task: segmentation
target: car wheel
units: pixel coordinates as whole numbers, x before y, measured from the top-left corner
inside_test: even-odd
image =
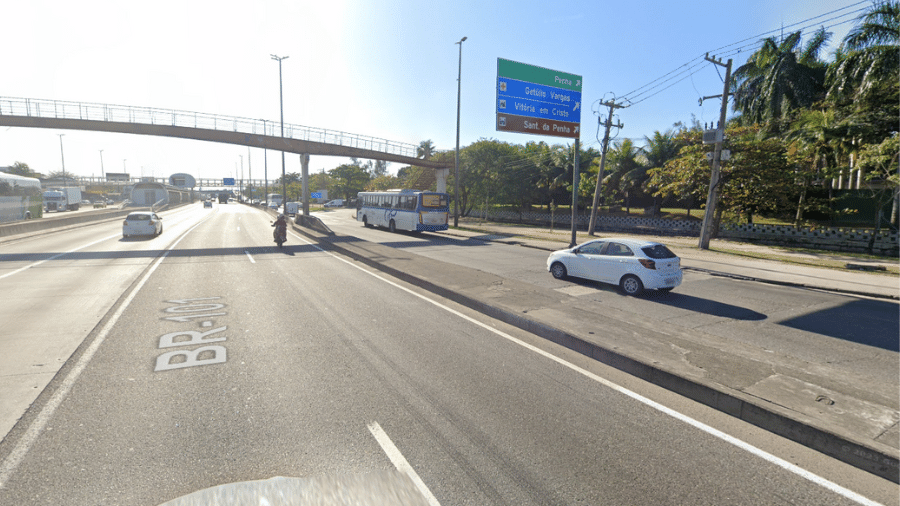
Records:
[[[393,233],[396,232],[395,222],[396,221],[392,220],[389,223],[389,231]]]
[[[550,266],[550,271],[553,277],[557,279],[565,279],[567,276],[567,269],[563,264],[559,262],[555,262]]]
[[[643,285],[641,281],[637,276],[631,275],[626,275],[621,279],[620,283],[620,287],[625,294],[630,295],[636,295],[643,290]]]

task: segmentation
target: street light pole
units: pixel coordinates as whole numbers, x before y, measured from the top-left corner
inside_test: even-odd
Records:
[[[278,61],[279,65],[279,75],[280,97],[281,121],[281,137],[284,138],[283,100],[282,60],[287,58],[290,56],[285,56],[281,57],[271,54],[271,58]],[[285,159],[284,150],[281,151],[282,157],[282,184],[283,188],[282,199],[282,206],[286,203],[287,196],[286,191]]]
[[[104,168],[103,163],[103,159],[102,154],[104,150],[99,150],[101,163],[101,180],[105,178]]]
[[[467,38],[465,35],[461,40],[454,44],[459,44],[459,58],[458,81],[458,93],[457,116],[456,144],[455,155],[454,195],[454,227],[458,227],[459,215],[459,147],[460,125],[461,82],[461,56],[462,44]]]

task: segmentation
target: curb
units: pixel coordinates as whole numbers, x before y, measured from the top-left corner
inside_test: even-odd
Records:
[[[713,384],[709,384],[681,377],[662,369],[587,341],[561,330],[434,284],[427,280],[385,265],[345,248],[331,240],[295,226],[294,230],[320,243],[326,242],[330,250],[337,251],[378,270],[472,309],[560,345],[605,364],[756,426],[890,481],[900,484],[900,460],[887,449],[873,448],[813,425],[811,421],[798,420],[789,416],[789,411],[774,405],[763,406],[760,399]]]

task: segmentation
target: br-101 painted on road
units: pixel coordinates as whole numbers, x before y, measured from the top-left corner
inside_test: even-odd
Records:
[[[183,349],[169,351],[156,357],[154,372],[222,363],[227,361],[227,349],[221,345],[210,345],[209,343],[226,341],[226,336],[215,336],[227,330],[226,325],[206,331],[185,330],[168,333],[160,336],[158,349],[164,349],[178,347],[204,345],[196,348],[187,350]],[[211,312],[226,308],[224,303],[196,303],[200,301],[217,300],[221,297],[201,298],[165,301],[177,305],[166,309],[166,313],[179,315],[162,318],[166,320],[186,323],[198,319],[226,315],[226,312]],[[203,327],[212,327],[212,320],[205,320],[199,323]]]

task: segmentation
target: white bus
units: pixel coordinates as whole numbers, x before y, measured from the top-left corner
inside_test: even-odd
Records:
[[[357,196],[357,220],[363,223],[366,227],[375,226],[387,228],[391,231],[401,230],[417,232],[447,230],[449,213],[449,194],[412,190],[392,190],[383,192],[360,192]]]

